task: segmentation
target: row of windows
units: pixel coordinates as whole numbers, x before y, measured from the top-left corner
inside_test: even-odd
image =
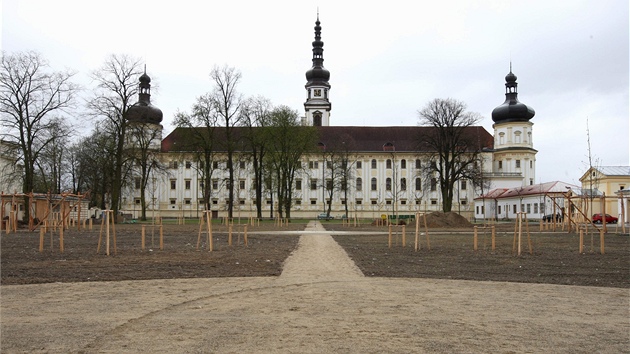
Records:
[[[193,201],[189,198],[186,198],[182,201],[184,205],[191,205]],[[168,200],[170,205],[177,205],[177,198],[172,198]],[[314,199],[310,199],[310,205],[318,205],[318,200]],[[355,199],[355,205],[363,205],[363,200],[359,199]],[[369,201],[371,205],[377,205],[380,203],[376,200],[373,199]],[[403,199],[397,201],[402,205],[407,205],[408,201]],[[212,199],[210,204],[218,205],[219,201],[218,199]],[[294,201],[296,205],[302,205],[302,199],[297,199]],[[204,200],[200,197],[197,202],[199,206],[204,204]],[[239,200],[236,202],[240,205],[245,205],[247,201],[243,200]],[[141,201],[139,197],[134,199],[135,204],[140,205]],[[385,205],[392,205],[392,200],[385,200]],[[437,205],[437,200],[432,199],[430,202],[433,205]],[[270,199],[266,200],[266,205],[271,205],[272,201]],[[422,200],[418,199],[419,200],[415,200],[415,204],[422,204]],[[466,200],[462,200],[459,202],[463,205],[467,204]],[[346,200],[341,200],[341,204],[344,205],[346,204]],[[326,200],[326,204],[329,205],[331,200]],[[252,204],[255,204],[256,200],[251,200]],[[228,202],[226,199],[225,201],[226,205]],[[483,205],[481,208],[483,214]],[[477,211],[479,211],[479,207],[477,207]]]
[[[319,169],[319,161],[309,161],[308,164],[309,169]],[[169,169],[179,169],[179,161],[169,161]],[[400,169],[407,169],[407,160],[403,159],[400,162]],[[386,159],[386,168],[391,169],[393,164],[392,159]],[[377,160],[372,158],[371,163],[371,168],[376,170],[377,166]],[[420,170],[421,166],[421,162],[418,158],[415,161],[415,168]],[[192,168],[192,162],[186,160],[184,163],[186,169]],[[246,161],[239,161],[239,168],[243,169],[246,168]],[[362,161],[356,161],[356,169],[362,169]],[[213,168],[218,169],[220,165],[218,161],[213,161]],[[200,168],[203,168],[204,165],[203,160],[200,164]],[[330,163],[326,164],[330,169],[331,167]]]
[[[308,163],[309,169],[317,169],[319,166],[319,161],[309,161]],[[399,161],[401,169],[407,169],[407,160],[403,159]],[[371,169],[377,169],[377,160],[372,158],[371,163]],[[391,159],[386,159],[386,168],[391,169],[393,163]],[[415,168],[420,170],[421,166],[421,162],[418,158],[415,161]],[[362,169],[362,161],[356,161],[356,169]],[[330,163],[331,162],[327,162],[327,167],[330,168],[332,167]]]
[[[532,205],[533,207],[533,213],[535,214],[539,213],[539,203],[520,204],[520,212],[532,213]],[[496,213],[500,216],[502,215],[502,210],[504,213],[508,213],[510,209],[510,205],[505,205],[503,206],[499,205]],[[476,206],[476,214],[484,214],[485,209],[483,205],[479,206]],[[511,207],[512,213],[517,214],[517,204],[513,204]],[[540,204],[540,213],[544,213],[544,204]]]
[[[515,160],[515,167],[517,168],[521,168],[521,160]],[[498,168],[501,169],[503,168],[503,161],[498,161]],[[533,168],[533,161],[530,161],[530,168]]]
[[[377,178],[372,178],[370,181],[370,191],[378,191],[378,182]],[[401,191],[407,191],[407,178],[401,178],[399,186]],[[356,178],[356,191],[363,191],[363,179],[359,177],[360,178]],[[318,179],[310,179],[310,190],[318,190]],[[392,190],[392,178],[386,178],[385,185],[385,190],[390,191]],[[420,178],[415,178],[415,190],[418,191],[422,190],[422,182]],[[189,179],[184,180],[184,190],[191,190],[192,181]],[[213,178],[211,187],[214,191],[219,189],[219,180]],[[430,187],[431,191],[435,191],[437,187],[437,182],[435,178],[432,178],[430,182]],[[177,179],[170,179],[170,190],[177,190]],[[302,180],[297,178],[295,185],[295,190],[302,190]],[[239,180],[239,189],[243,190],[246,189],[246,180]],[[332,180],[328,179],[326,182],[326,187],[328,191],[333,188]],[[460,181],[460,190],[466,190],[467,186],[466,181]],[[135,178],[135,188],[140,190],[140,178]],[[203,189],[203,181],[200,181],[199,189]],[[348,187],[342,184],[340,189],[344,190]],[[228,184],[227,179],[225,184]]]
[[[179,167],[179,161],[169,161],[169,168],[172,169],[178,169]],[[191,169],[192,167],[192,162],[188,161],[184,161],[184,165],[186,169]],[[246,167],[246,162],[244,161],[239,161],[238,165],[240,169],[245,169]],[[219,161],[213,161],[212,166],[214,169],[218,169],[220,165],[219,166]],[[200,168],[203,168],[205,164],[202,160],[199,165]]]

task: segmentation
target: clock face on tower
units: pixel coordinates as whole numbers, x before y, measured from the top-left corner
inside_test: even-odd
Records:
[[[321,89],[314,89],[314,96],[317,97],[321,97]]]

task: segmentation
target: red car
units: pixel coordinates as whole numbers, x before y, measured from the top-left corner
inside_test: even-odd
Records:
[[[594,214],[592,218],[592,222],[595,223],[602,223],[602,215],[601,213],[599,214]],[[608,214],[606,214],[606,223],[616,223],[618,222],[618,218],[616,217],[614,217]]]

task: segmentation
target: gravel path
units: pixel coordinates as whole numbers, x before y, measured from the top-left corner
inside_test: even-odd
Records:
[[[509,283],[414,279],[366,278],[318,222],[311,222],[301,237],[298,248],[286,261],[283,273],[278,277],[164,280],[1,286],[1,349],[3,353],[158,353],[386,353],[419,352],[451,353],[458,352],[483,353],[553,352],[558,353],[621,353],[630,351],[630,294],[628,289]]]

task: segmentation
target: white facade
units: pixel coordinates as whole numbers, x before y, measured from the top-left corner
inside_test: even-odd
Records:
[[[370,218],[380,218],[382,214],[391,215],[411,215],[418,211],[442,211],[442,197],[437,184],[432,185],[431,181],[419,180],[418,154],[410,153],[374,152],[357,155],[351,162],[353,177],[348,186],[347,201],[343,191],[334,191],[330,214],[338,219],[344,214],[347,202],[349,217]],[[199,217],[203,210],[201,182],[191,156],[174,153],[162,154],[163,162],[171,167],[166,175],[155,177],[155,183],[147,188],[147,218],[153,215],[165,217]],[[293,197],[292,218],[313,218],[327,210],[329,193],[325,188],[329,176],[322,155],[305,155],[302,161],[303,170],[296,175]],[[253,173],[250,163],[237,157],[235,165],[235,199],[233,213],[234,218],[256,216]],[[216,217],[227,217],[227,202],[228,198],[227,183],[228,173],[224,162],[217,161],[217,168],[212,177],[211,207]],[[457,186],[452,210],[472,218],[474,198],[479,195],[479,191],[475,191],[470,181],[461,181]],[[131,187],[124,194],[122,211],[138,218],[141,214],[139,189]],[[262,205],[263,217],[276,216],[277,202],[272,200],[268,193],[264,193]]]

